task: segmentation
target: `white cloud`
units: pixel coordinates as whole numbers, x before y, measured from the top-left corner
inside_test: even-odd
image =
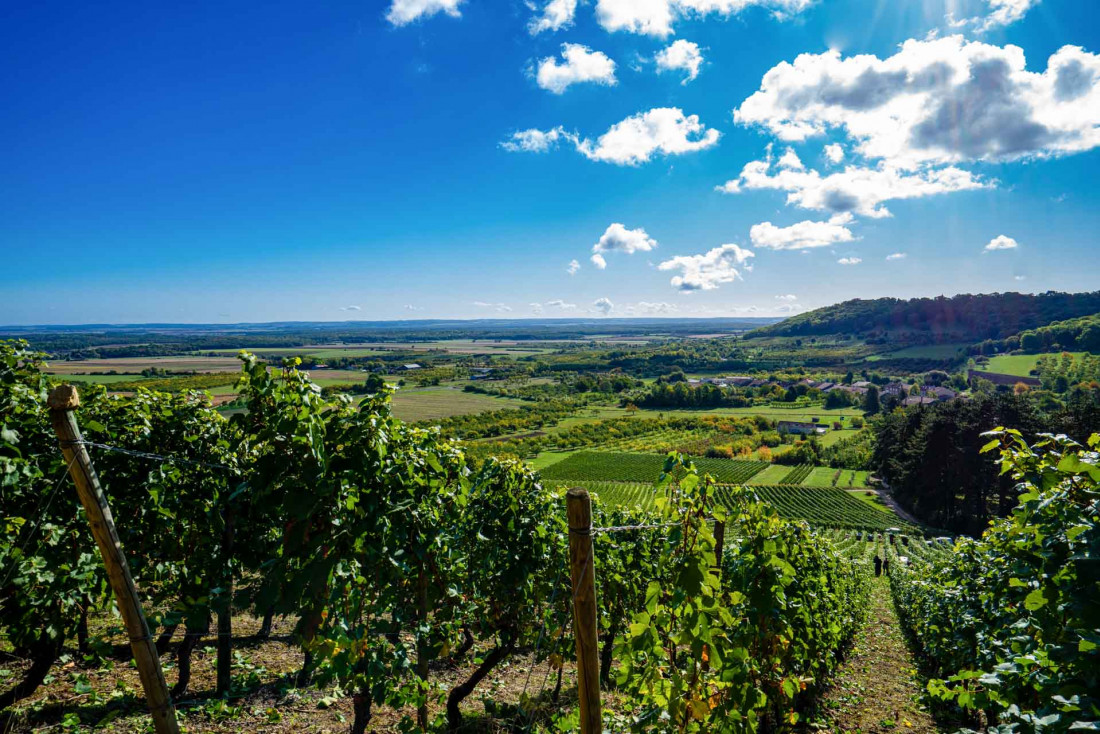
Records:
[[[691,292],[699,290],[712,290],[718,288],[719,284],[733,281],[741,277],[741,270],[750,271],[749,259],[754,257],[754,253],[735,244],[724,244],[703,254],[688,256],[679,256],[659,263],[658,270],[678,270],[681,272],[670,280],[672,286],[683,292]]]
[[[414,311],[420,311],[424,310],[423,307],[418,306],[410,304],[403,305],[405,310]]]
[[[433,16],[441,12],[453,17],[460,17],[459,7],[465,0],[393,0],[386,16],[388,21],[395,26],[402,26],[419,19]]]
[[[853,220],[850,214],[841,214],[827,221],[813,221],[807,220],[785,227],[778,227],[769,222],[753,225],[749,231],[753,246],[776,250],[802,250],[833,245],[857,239],[845,225]]]
[[[656,108],[627,118],[614,125],[595,141],[567,132],[560,126],[547,131],[533,129],[516,132],[507,140],[501,143],[502,148],[515,152],[543,152],[564,139],[572,143],[578,152],[591,160],[613,163],[619,165],[638,165],[649,161],[656,155],[676,155],[707,149],[717,144],[720,134],[716,129],[707,129],[696,115],[686,115],[678,108]]]
[[[571,136],[559,126],[550,130],[544,131],[533,128],[513,133],[509,139],[501,143],[501,147],[511,152],[523,152],[542,153],[554,148],[563,137],[575,140],[575,136]]]
[[[1014,280],[1018,281],[1022,281],[1026,280],[1026,276],[1022,275],[1014,275]]]
[[[493,303],[481,301],[474,301],[472,305],[482,308],[491,308],[498,312],[504,313],[513,311],[511,307],[503,303]]]
[[[889,254],[885,259],[887,261],[896,261],[903,260],[907,258],[907,253],[901,252]]]
[[[824,152],[829,161],[834,164],[839,164],[844,159],[845,155],[843,147],[839,144],[829,144],[824,147]]]
[[[643,228],[629,230],[622,224],[617,222],[609,225],[598,241],[592,248],[593,254],[590,259],[598,269],[605,269],[607,264],[602,253],[620,252],[628,255],[637,252],[651,251],[659,246],[656,240],[649,236]]]
[[[556,299],[545,302],[547,307],[554,307],[563,310],[575,310],[578,306],[572,303],[568,303],[560,299]]]
[[[572,259],[567,267],[567,272],[569,275],[573,275],[581,269],[581,266],[578,260]]]
[[[543,304],[536,302],[528,304],[531,308],[533,313],[537,315],[543,313]]]
[[[775,298],[780,301],[787,302],[792,302],[797,300],[797,296],[793,294],[786,294],[784,295],[776,295]]]
[[[361,307],[358,305],[348,305],[346,306],[340,307],[340,310],[345,311],[360,311]]]
[[[565,43],[562,47],[561,54],[563,63],[552,57],[547,57],[540,60],[537,67],[536,80],[539,87],[555,94],[563,94],[571,84],[589,82],[613,87],[617,82],[615,75],[615,62],[602,52],[592,50],[583,44]]]
[[[863,259],[856,257],[845,257],[837,260],[838,264],[846,266],[853,265],[857,265],[861,263]]]
[[[1018,248],[1018,242],[1013,238],[1003,235],[999,235],[991,240],[983,249],[983,252],[988,252],[1014,249]]]
[[[701,17],[713,13],[726,17],[738,13],[749,6],[761,6],[772,10],[775,17],[782,19],[807,9],[815,0],[598,0],[596,8],[597,20],[604,29],[610,32],[621,31],[663,37],[673,34],[673,25],[677,20],[691,16]]]
[[[664,302],[652,302],[640,301],[634,306],[629,306],[627,310],[636,311],[646,314],[665,314],[677,312],[679,310],[677,305]]]
[[[1023,18],[1030,9],[1039,4],[1040,0],[987,0],[988,10],[984,16],[979,16],[950,21],[950,25],[957,28],[974,27],[979,34],[1009,25]]]
[[[577,0],[548,0],[542,9],[540,14],[530,20],[528,30],[531,35],[536,35],[544,31],[556,31],[573,26],[577,5]],[[529,2],[529,7],[535,8]]]
[[[700,48],[696,43],[680,39],[658,52],[655,58],[658,71],[684,70],[686,74],[681,84],[685,85],[698,76],[703,60]]]
[[[868,54],[843,58],[839,51],[799,55],[793,63],[782,62],[765,73],[760,88],[733,112],[738,123],[763,127],[783,140],[798,141],[835,129],[844,131],[865,157],[883,160],[892,167],[911,169],[924,165],[982,160],[995,161],[1068,154],[1100,146],[1100,56],[1066,45],[1049,58],[1045,72],[1026,71],[1023,49],[969,41],[957,36],[905,41],[898,52],[884,60]]]
[[[748,162],[739,177],[715,188],[725,193],[739,193],[744,190],[769,189],[787,191],[787,203],[801,208],[838,213],[848,212],[874,218],[889,217],[892,213],[882,204],[888,201],[924,197],[938,194],[991,187],[991,183],[955,166],[916,172],[908,172],[883,165],[876,168],[849,166],[842,171],[823,176],[817,170],[801,171],[781,168],[772,173],[773,167],[770,155],[763,160]]]
[[[794,170],[804,170],[804,166],[799,157],[792,148],[787,148],[778,161],[779,168]]]
[[[600,298],[593,302],[593,306],[595,310],[605,316],[609,315],[614,308],[613,303],[608,298],[604,297],[605,298]]]

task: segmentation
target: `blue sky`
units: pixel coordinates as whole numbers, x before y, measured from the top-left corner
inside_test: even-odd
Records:
[[[8,7],[1,27],[0,246],[4,270],[0,323],[199,322],[606,315],[772,315],[812,308],[854,297],[950,295],[961,292],[1091,290],[1100,287],[1100,3],[1085,0],[642,0],[393,0],[388,2],[149,4],[24,3]]]

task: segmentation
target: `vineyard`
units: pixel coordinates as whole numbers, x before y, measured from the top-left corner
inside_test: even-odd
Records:
[[[780,517],[795,520],[803,520],[816,527],[854,529],[882,532],[891,528],[923,538],[924,530],[902,520],[892,513],[883,512],[851,496],[847,491],[833,488],[816,488],[792,485],[751,485],[748,489],[755,497],[773,507]],[[647,510],[653,509],[657,495],[652,484],[647,482],[626,482],[601,480],[584,482],[583,486],[598,497],[601,504],[607,507],[639,508]],[[736,486],[721,484],[715,488],[715,501],[730,510],[737,508],[732,496],[740,491]],[[575,481],[547,480],[546,484],[560,493],[579,483]]]
[[[581,483],[596,481],[652,482],[662,471],[665,459],[662,455],[650,454],[595,452],[580,452],[542,470],[542,477],[548,480],[569,480]],[[746,482],[753,476],[768,467],[767,463],[754,461],[698,458],[693,461],[701,474],[709,474],[720,484],[737,484]]]
[[[776,732],[813,722],[816,708],[868,613],[872,589],[887,589],[871,572],[874,558],[889,560],[890,585],[901,616],[932,672],[929,687],[944,709],[975,727],[1042,720],[1044,732],[1096,729],[1099,611],[1094,559],[1100,552],[1096,457],[1057,438],[1034,450],[1008,432],[992,442],[1025,489],[1017,512],[976,541],[945,542],[838,487],[848,470],[818,471],[819,488],[804,484],[817,470],[809,465],[780,468],[793,483],[746,484],[777,467],[763,462],[588,451],[571,456],[537,475],[518,461],[488,459],[474,467],[455,442],[393,418],[386,390],[361,402],[323,392],[291,361],[278,370],[243,356],[242,412],[226,418],[201,393],[112,395],[90,387],[74,410],[84,438],[57,446],[57,411],[38,357],[17,343],[0,343],[0,493],[7,531],[0,540],[0,650],[8,656],[0,702],[10,731],[148,728],[148,710],[128,664],[133,646],[155,644],[154,665],[165,667],[177,718],[191,731],[265,728],[289,717],[282,730],[318,729],[309,712],[322,712],[351,731],[576,730],[604,689],[603,726],[607,731]],[[150,630],[120,629],[102,562],[66,480],[80,451],[94,459],[104,497],[117,508],[118,533]],[[589,526],[567,524],[562,491],[578,484],[595,496]],[[591,644],[581,635],[580,598],[592,602]],[[282,651],[270,668],[250,658],[260,648]],[[576,675],[571,661],[582,657],[591,677]],[[578,566],[577,544],[589,543],[588,561]]]

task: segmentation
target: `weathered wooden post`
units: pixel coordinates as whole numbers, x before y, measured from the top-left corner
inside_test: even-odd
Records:
[[[714,529],[715,551],[716,566],[718,570],[718,576],[721,577],[723,551],[724,547],[725,525],[725,521],[716,521]]]
[[[578,694],[580,710],[580,726],[582,734],[602,734],[602,715],[600,701],[597,620],[597,612],[590,496],[584,488],[573,488],[567,492],[567,509],[575,634],[577,657]]]
[[[76,489],[88,517],[92,533],[99,548],[118,607],[125,624],[156,732],[160,734],[180,734],[175,711],[152,638],[118,537],[112,514],[82,439],[73,411],[80,405],[77,389],[70,385],[62,385],[51,391],[48,400],[50,416]]]

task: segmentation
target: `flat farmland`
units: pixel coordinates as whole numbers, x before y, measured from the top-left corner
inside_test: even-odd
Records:
[[[234,357],[217,357],[175,356],[173,357],[143,357],[50,362],[46,371],[51,374],[67,375],[104,373],[112,371],[132,375],[141,373],[143,369],[156,368],[176,372],[185,372],[189,371],[209,373],[236,372],[241,369],[241,362]]]
[[[522,407],[525,402],[465,392],[451,387],[434,387],[430,388],[398,389],[393,398],[393,412],[399,418],[406,421],[429,420],[502,409]]]
[[[548,342],[506,340],[488,341],[456,339],[418,342],[376,342],[352,344],[329,344],[307,345],[297,347],[255,348],[247,350],[259,356],[306,355],[319,359],[366,357],[392,354],[396,352],[442,352],[452,354],[483,355],[508,355],[521,356],[555,351],[558,345],[566,341]],[[239,349],[216,349],[202,352],[230,355],[236,354]]]

